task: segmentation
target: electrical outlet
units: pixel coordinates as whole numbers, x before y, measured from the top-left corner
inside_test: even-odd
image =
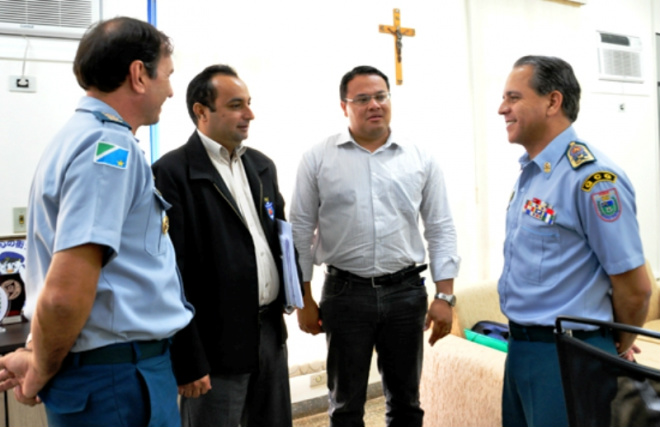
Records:
[[[327,383],[327,376],[326,372],[319,372],[321,373],[316,373],[311,375],[310,378],[310,387],[313,387],[323,385]]]
[[[14,233],[26,233],[26,207],[14,207],[13,210],[13,229]]]
[[[13,92],[36,92],[36,77],[32,76],[23,76],[13,75],[9,77],[9,90]]]

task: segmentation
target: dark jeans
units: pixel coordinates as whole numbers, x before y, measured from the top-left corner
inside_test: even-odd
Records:
[[[377,364],[380,373],[387,406],[386,421],[389,427],[422,427],[423,412],[419,402],[419,387],[421,375],[423,350],[423,328],[427,305],[427,294],[423,280],[418,276],[410,278],[398,284],[376,287],[333,276],[326,275],[320,307],[328,346],[327,368],[328,378],[330,427],[364,426],[363,419],[371,360],[374,346],[378,354]]]
[[[292,427],[292,416],[288,369],[288,356],[286,344],[279,344],[277,324],[282,321],[282,313],[272,310],[260,320],[259,368],[256,372],[241,374],[211,374],[211,382],[212,388],[208,393],[197,398],[181,398],[181,415],[183,427]]]

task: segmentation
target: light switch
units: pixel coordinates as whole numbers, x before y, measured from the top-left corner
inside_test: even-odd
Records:
[[[26,233],[26,207],[14,207],[13,210],[13,233]]]

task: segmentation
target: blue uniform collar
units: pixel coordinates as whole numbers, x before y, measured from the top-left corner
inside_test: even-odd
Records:
[[[531,161],[527,152],[519,158],[519,162],[521,165],[521,169],[525,167],[530,163],[536,164],[539,170],[543,171],[546,179],[549,179],[552,174],[565,154],[569,142],[577,140],[577,135],[573,127],[570,126],[552,140],[548,146]]]
[[[130,130],[131,126],[122,118],[116,110],[106,103],[96,98],[89,96],[83,96],[79,102],[76,111],[83,111],[91,113],[100,120],[104,122],[112,122],[124,126]]]

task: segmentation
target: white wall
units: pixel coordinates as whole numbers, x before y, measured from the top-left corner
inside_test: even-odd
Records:
[[[0,36],[0,153],[0,178],[5,189],[0,206],[0,236],[13,236],[12,207],[26,207],[32,176],[40,155],[53,135],[71,115],[84,91],[78,86],[72,71],[72,64],[78,41],[40,38],[27,39],[19,36]],[[119,15],[132,16],[141,19],[147,19],[146,2],[126,0],[103,1],[102,17],[108,18]],[[37,91],[33,93],[8,92],[9,76],[21,75],[24,71],[26,75],[36,77]],[[148,127],[137,134],[148,150],[149,138]],[[24,66],[23,57],[28,58]]]

